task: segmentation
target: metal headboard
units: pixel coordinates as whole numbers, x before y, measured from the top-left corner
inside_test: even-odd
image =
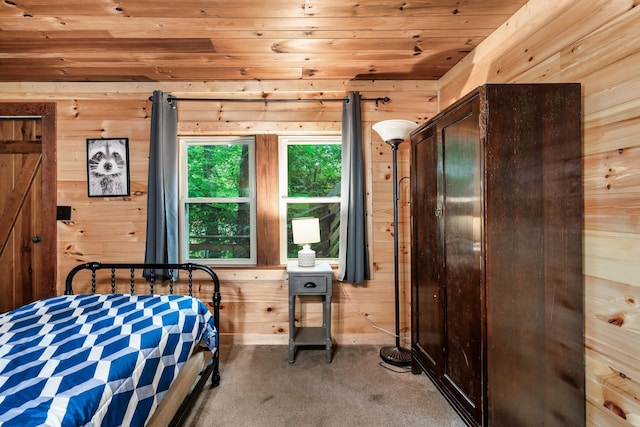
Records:
[[[118,263],[107,263],[91,262],[77,265],[68,273],[65,284],[65,295],[73,295],[73,280],[77,273],[84,270],[91,270],[91,293],[95,293],[97,285],[96,274],[98,270],[110,270],[111,293],[116,293],[117,275],[118,271],[128,271],[129,293],[135,293],[136,276],[136,272],[145,272],[145,277],[140,276],[139,282],[147,281],[150,295],[154,293],[154,287],[157,282],[158,275],[156,271],[165,271],[169,272],[169,292],[173,295],[175,282],[175,277],[174,272],[182,271],[186,271],[188,275],[188,286],[189,296],[192,296],[193,284],[193,270],[199,270],[205,272],[211,279],[214,285],[212,299],[214,311],[214,321],[217,329],[219,326],[219,311],[221,298],[220,289],[220,283],[217,275],[210,267],[203,265],[191,263],[176,264]]]

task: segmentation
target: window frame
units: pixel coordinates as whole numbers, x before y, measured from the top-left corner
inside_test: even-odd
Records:
[[[181,262],[195,262],[210,265],[220,266],[229,265],[254,266],[257,262],[257,235],[256,226],[257,222],[256,177],[256,159],[255,136],[178,136],[179,156],[179,243],[180,247],[179,256]],[[213,258],[202,259],[189,257],[189,233],[186,215],[186,207],[187,203],[249,203],[250,221],[250,258],[217,259]],[[249,195],[245,197],[228,197],[194,198],[188,197],[188,188],[187,147],[194,145],[228,145],[230,144],[247,144],[249,149]]]
[[[288,242],[287,205],[298,203],[336,203],[340,205],[342,211],[341,196],[323,197],[288,197],[288,151],[287,149],[289,145],[324,145],[329,144],[342,146],[342,139],[341,135],[282,135],[278,137],[279,187],[279,233],[280,259],[282,264],[297,260],[297,258],[288,258],[287,254]],[[323,261],[333,265],[339,264],[339,257],[334,258],[315,258],[319,261]]]

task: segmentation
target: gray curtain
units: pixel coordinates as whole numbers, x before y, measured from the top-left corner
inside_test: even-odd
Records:
[[[176,101],[171,99],[169,94],[158,91],[154,91],[152,98],[152,109],[150,137],[148,185],[147,226],[145,257],[145,263],[178,263],[179,258],[178,237],[178,177],[177,116]],[[158,271],[154,273],[158,279],[168,279],[168,272]],[[148,279],[150,272],[145,270],[144,274]]]
[[[341,196],[341,223],[338,280],[354,284],[361,284],[370,278],[368,247],[366,231],[366,221],[364,179],[364,171],[362,145],[361,100],[360,93],[351,92],[343,103],[342,126],[342,173]]]

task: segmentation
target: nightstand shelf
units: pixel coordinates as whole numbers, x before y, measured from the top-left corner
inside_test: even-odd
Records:
[[[297,262],[291,262],[287,264],[289,296],[289,363],[294,363],[297,346],[325,346],[327,363],[331,363],[332,355],[331,318],[331,304],[333,273],[329,263],[319,263],[312,267],[300,267]],[[295,327],[295,308],[296,296],[300,298],[307,296],[322,296],[323,318],[322,326],[305,326]]]
[[[296,345],[324,345],[326,341],[327,332],[325,327],[296,327],[293,335],[293,339]]]

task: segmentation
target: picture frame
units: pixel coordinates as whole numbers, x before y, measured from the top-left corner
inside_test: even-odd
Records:
[[[128,138],[86,138],[87,166],[88,197],[121,197],[130,195],[129,156],[129,142]]]

